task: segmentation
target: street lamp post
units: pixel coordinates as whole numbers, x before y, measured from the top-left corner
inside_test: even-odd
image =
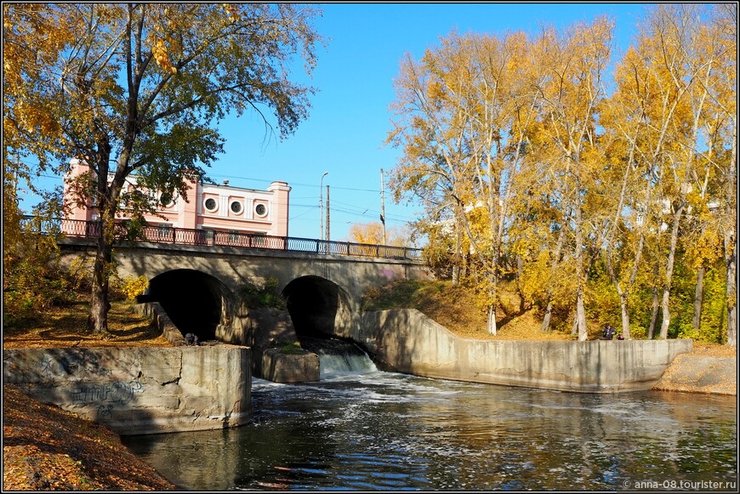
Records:
[[[321,176],[319,193],[320,195],[319,199],[320,217],[320,239],[324,241],[324,229],[323,218],[324,214],[323,209],[323,181],[324,177],[328,175],[328,171],[325,171]]]

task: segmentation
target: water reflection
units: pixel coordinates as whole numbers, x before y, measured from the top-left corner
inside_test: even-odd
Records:
[[[435,380],[375,371],[365,375],[343,376],[309,385],[281,385],[258,380],[253,384],[254,418],[251,424],[234,430],[132,437],[124,439],[128,446],[183,488],[216,490],[241,489],[479,489],[616,489],[628,481],[698,480],[735,481],[737,472],[735,398],[652,392],[612,395],[588,395]]]

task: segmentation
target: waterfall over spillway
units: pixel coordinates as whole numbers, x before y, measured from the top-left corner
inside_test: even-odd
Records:
[[[334,376],[344,374],[361,374],[378,371],[378,369],[366,353],[353,342],[336,339],[303,338],[301,342],[302,347],[315,353],[319,356],[320,362],[320,378],[323,379]]]

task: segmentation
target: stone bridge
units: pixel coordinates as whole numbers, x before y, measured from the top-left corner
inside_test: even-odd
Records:
[[[429,277],[428,268],[415,256],[378,257],[371,255],[351,255],[350,248],[353,244],[333,242],[329,252],[337,252],[337,245],[346,246],[346,254],[322,253],[270,248],[249,248],[225,245],[187,245],[174,243],[139,242],[121,244],[113,251],[119,277],[147,277],[150,286],[142,300],[159,303],[182,333],[195,333],[201,341],[217,339],[226,342],[252,346],[260,336],[253,333],[261,326],[267,331],[274,331],[274,326],[293,326],[296,337],[347,334],[360,317],[361,298],[368,288],[380,287],[394,280],[422,279]],[[243,294],[251,287],[262,287],[269,282],[286,301],[287,313],[264,311],[248,305]],[[59,242],[65,262],[94,256],[94,239],[67,237]],[[370,254],[371,246],[365,246],[364,252]]]

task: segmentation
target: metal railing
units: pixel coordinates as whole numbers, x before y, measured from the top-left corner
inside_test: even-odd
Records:
[[[129,230],[123,221],[115,224],[114,235],[117,241],[143,242],[178,245],[217,246],[232,247],[243,249],[278,250],[318,254],[384,258],[389,259],[406,259],[416,261],[421,260],[421,249],[415,248],[333,241],[304,238],[275,236],[235,231],[200,229],[189,229],[166,226],[146,225],[140,228]],[[25,228],[44,234],[52,234],[78,238],[98,238],[102,230],[101,221],[93,221],[62,219],[41,219],[34,216],[25,216],[22,221]]]

